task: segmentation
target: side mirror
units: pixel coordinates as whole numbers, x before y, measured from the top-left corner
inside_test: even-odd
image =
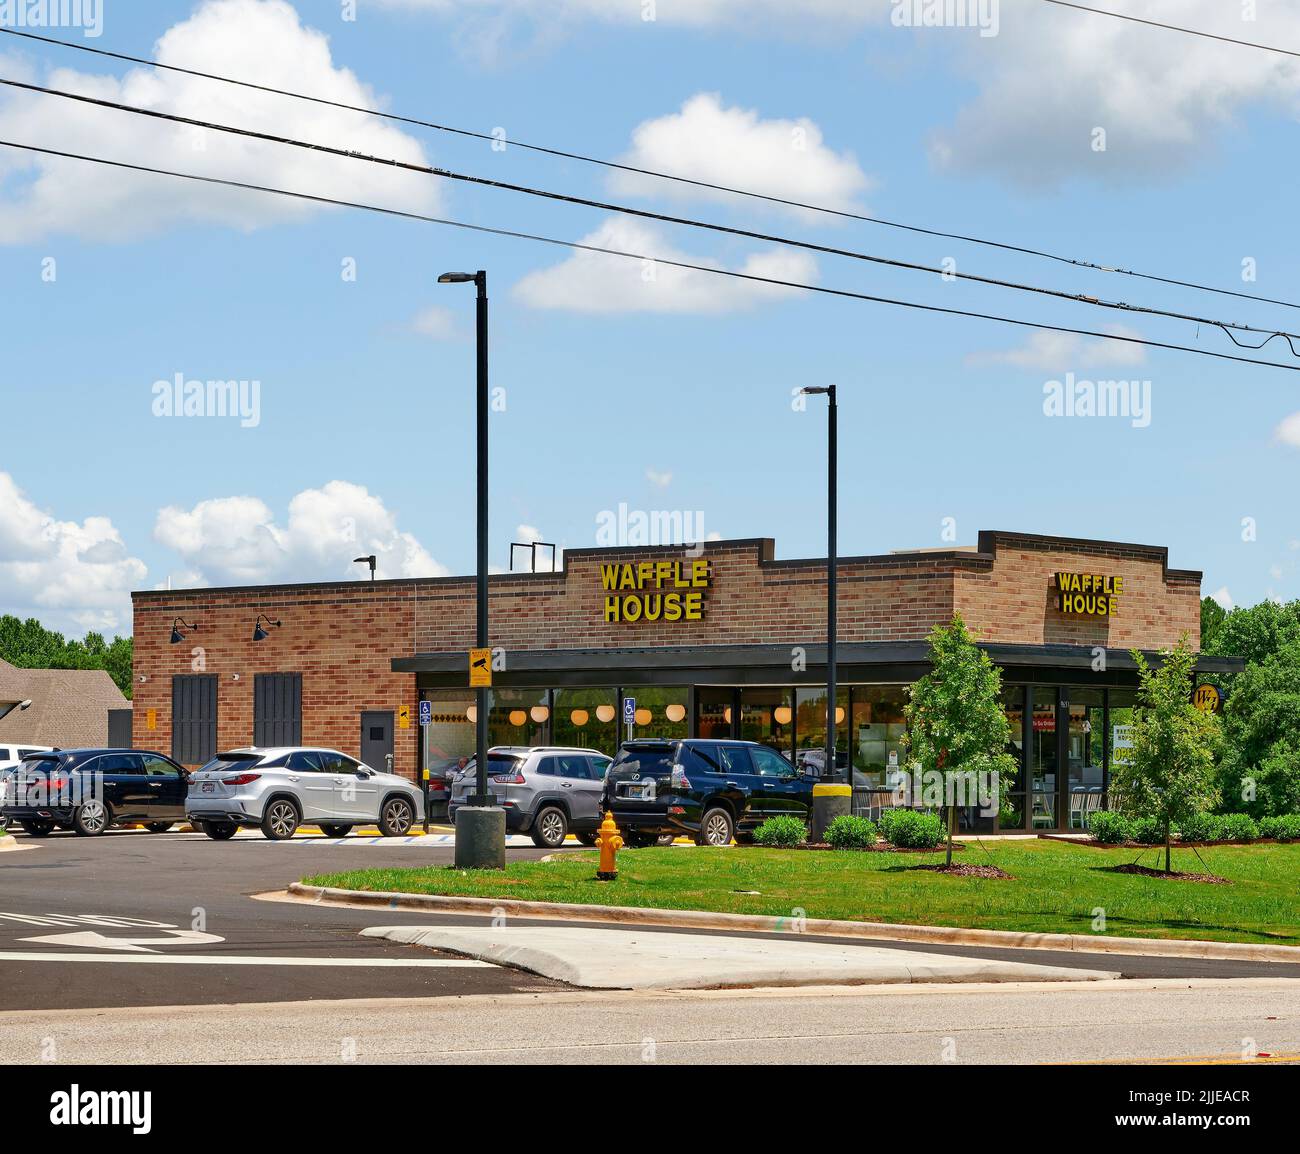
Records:
[[[362,780],[369,780],[373,775],[372,771],[365,767],[360,767],[357,772],[356,776]]]

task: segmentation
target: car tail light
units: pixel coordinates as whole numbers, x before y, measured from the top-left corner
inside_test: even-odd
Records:
[[[670,785],[673,790],[689,791],[692,787],[684,769],[681,765],[673,765],[670,781]]]
[[[495,775],[490,779],[497,784],[510,784],[521,785],[526,783],[526,779],[518,773],[506,775]]]
[[[221,779],[223,785],[234,786],[240,786],[249,784],[261,778],[261,774],[245,773],[232,777]]]

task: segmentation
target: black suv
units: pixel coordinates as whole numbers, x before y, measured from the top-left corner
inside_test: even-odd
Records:
[[[110,749],[79,749],[27,755],[7,778],[3,814],[7,822],[17,822],[31,837],[46,837],[57,826],[84,836],[96,836],[115,823],[141,823],[152,832],[165,832],[184,818],[189,779],[184,768],[163,755],[149,751]]]
[[[654,844],[662,835],[688,833],[699,845],[724,846],[735,840],[743,844],[752,840],[753,830],[767,818],[787,814],[807,821],[812,809],[812,790],[817,778],[803,774],[778,752],[758,743],[730,740],[699,739],[655,740],[625,742],[607,773],[602,803],[604,811],[611,812],[627,845],[637,848]]]

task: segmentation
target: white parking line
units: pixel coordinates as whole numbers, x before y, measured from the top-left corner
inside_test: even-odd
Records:
[[[208,955],[167,956],[155,954],[104,954],[100,955],[28,951],[0,951],[0,961],[185,965],[379,968],[498,968],[491,963],[470,959],[345,958]]]

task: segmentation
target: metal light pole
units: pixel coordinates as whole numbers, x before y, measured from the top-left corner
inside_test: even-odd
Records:
[[[489,647],[488,559],[489,507],[489,426],[490,405],[488,361],[488,316],[487,273],[480,269],[475,273],[444,273],[438,279],[439,284],[474,283],[477,289],[477,575],[476,643],[479,648]],[[482,823],[472,819],[464,829],[464,845],[458,815],[456,865],[465,868],[504,868],[504,813],[493,806],[488,787],[488,744],[489,690],[480,687],[476,692],[476,790],[468,805],[488,819]]]
[[[837,655],[836,650],[837,616],[837,407],[836,385],[824,387],[806,387],[800,391],[806,395],[826,395],[829,401],[828,416],[828,508],[827,643],[827,680],[828,712],[824,775],[833,778],[837,775],[835,766],[837,693]],[[850,758],[846,771],[846,783],[852,786],[852,766]]]

